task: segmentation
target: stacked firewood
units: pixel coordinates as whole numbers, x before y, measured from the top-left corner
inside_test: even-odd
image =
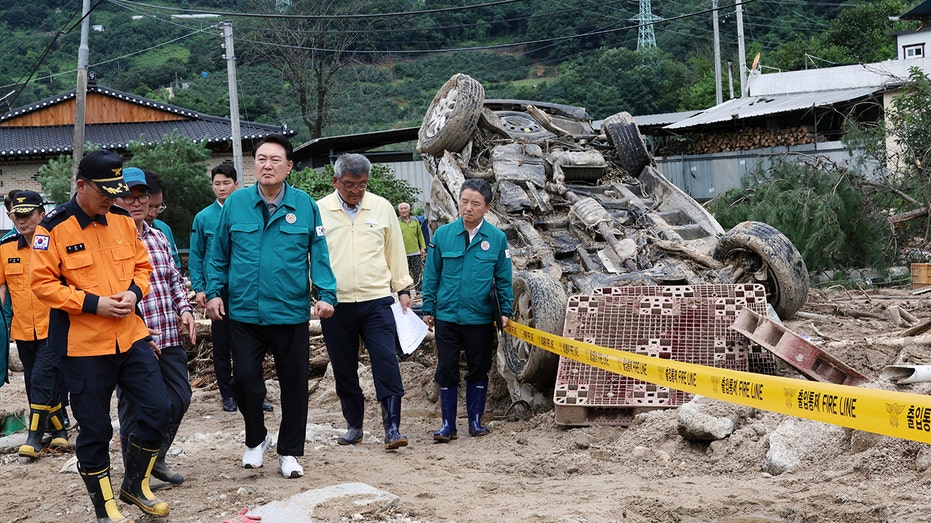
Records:
[[[803,144],[814,143],[815,137],[813,130],[805,126],[781,129],[747,128],[730,132],[700,133],[687,134],[675,140],[669,140],[657,149],[657,156],[666,156],[696,154],[707,154],[765,148],[793,146]]]

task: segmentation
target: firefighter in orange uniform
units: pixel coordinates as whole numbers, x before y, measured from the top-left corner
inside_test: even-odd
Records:
[[[24,375],[30,407],[27,441],[19,448],[19,456],[36,459],[40,456],[43,435],[49,426],[53,436],[49,447],[65,450],[68,446],[68,437],[65,427],[59,389],[61,351],[50,351],[48,343],[49,307],[39,301],[31,289],[31,247],[36,228],[45,215],[43,198],[39,193],[32,191],[19,191],[11,202],[10,216],[15,226],[15,233],[0,240],[0,302],[5,301],[7,289],[12,303],[14,315],[11,327],[11,336],[16,342],[24,364]]]
[[[145,246],[137,237],[135,224],[127,212],[113,205],[115,198],[130,193],[122,175],[122,158],[114,152],[100,150],[89,153],[79,164],[76,195],[68,202],[49,212],[37,229],[33,240],[32,287],[39,300],[51,307],[49,345],[66,351],[62,365],[66,384],[72,396],[72,413],[82,428],[74,443],[78,466],[91,498],[99,522],[124,520],[115,502],[109,476],[109,444],[112,437],[110,402],[117,384],[137,410],[138,424],[126,452],[124,477],[119,493],[120,500],[137,505],[147,514],[163,517],[169,514],[168,504],[156,498],[149,487],[149,475],[161,445],[170,405],[149,332],[135,306],[150,289],[149,279],[152,269]]]

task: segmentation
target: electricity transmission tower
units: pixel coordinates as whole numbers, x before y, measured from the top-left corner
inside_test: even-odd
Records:
[[[638,38],[637,49],[656,47],[656,44],[653,24],[658,21],[662,20],[662,18],[652,13],[651,6],[651,0],[639,0],[639,11],[638,15],[630,20],[638,22]]]

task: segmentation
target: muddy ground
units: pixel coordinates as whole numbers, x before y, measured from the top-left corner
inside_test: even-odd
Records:
[[[411,445],[396,452],[385,452],[369,373],[363,369],[363,381],[367,386],[366,437],[362,444],[346,447],[333,444],[343,425],[331,376],[312,376],[304,478],[288,480],[278,475],[276,455],[269,451],[263,469],[242,470],[243,433],[240,414],[223,412],[210,380],[202,377],[169,459],[188,478],[183,485],[159,492],[172,508],[168,521],[216,523],[234,515],[242,506],[256,506],[308,490],[348,482],[362,482],[397,495],[400,501],[380,515],[344,502],[321,507],[314,513],[314,521],[474,522],[479,521],[599,522],[863,522],[931,520],[931,454],[927,445],[849,430],[832,445],[824,446],[794,469],[775,477],[760,470],[768,448],[768,435],[787,417],[760,411],[743,422],[729,438],[710,444],[689,443],[678,435],[675,408],[638,415],[631,427],[562,427],[555,424],[553,410],[529,416],[511,409],[500,379],[492,381],[489,417],[492,435],[482,438],[468,438],[464,418],[459,420],[460,439],[447,444],[433,444],[431,434],[439,426],[430,346],[425,346],[402,364],[406,392],[401,430],[411,437]],[[899,311],[920,321],[931,319],[931,294],[915,296],[906,289],[813,291],[803,311],[810,317],[787,321],[788,326],[874,380],[885,365],[901,362],[931,363],[926,337],[901,337],[908,324],[893,321]],[[15,453],[0,455],[0,513],[7,522],[93,521],[89,500],[79,475],[61,471],[74,454],[46,454],[37,463],[23,463]],[[0,414],[26,406],[21,374],[14,374],[12,382],[0,388]],[[115,483],[123,478],[116,442],[111,453]],[[273,433],[279,420],[278,408],[265,416]],[[125,515],[140,518],[140,510],[120,503]],[[270,381],[270,399],[278,406],[276,385]],[[920,392],[926,389],[919,385],[900,388]]]

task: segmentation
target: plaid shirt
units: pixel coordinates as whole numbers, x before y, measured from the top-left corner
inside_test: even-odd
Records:
[[[143,316],[148,327],[160,331],[161,336],[153,336],[160,349],[182,345],[180,327],[178,317],[185,312],[191,312],[192,308],[183,286],[180,273],[173,260],[170,245],[165,235],[160,231],[143,222],[143,230],[140,236],[148,251],[153,270],[150,280],[151,292],[145,296],[140,304]]]

